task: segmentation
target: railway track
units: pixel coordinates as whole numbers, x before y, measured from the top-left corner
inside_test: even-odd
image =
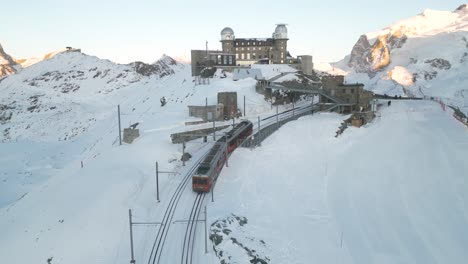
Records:
[[[203,160],[208,153],[207,151],[190,169],[176,189],[172,196],[166,209],[163,217],[162,224],[159,229],[154,242],[152,248],[150,256],[148,260],[148,264],[159,264],[160,262],[163,250],[170,227],[172,223],[177,206],[183,193],[187,186],[191,181],[191,177],[195,171],[198,167],[199,163]]]
[[[193,257],[195,241],[196,235],[197,225],[200,213],[203,206],[203,202],[206,195],[206,193],[199,193],[195,199],[193,204],[188,223],[187,224],[186,230],[184,238],[184,242],[181,257],[181,264],[189,264],[193,263]]]
[[[198,167],[200,163],[206,156],[208,153],[207,151],[201,158],[197,160],[184,177],[174,192],[165,211],[162,222],[155,239],[152,248],[151,253],[148,260],[148,264],[159,264],[161,260],[163,250],[174,216],[176,210],[181,197],[188,184],[191,183],[191,177]],[[195,198],[192,207],[185,232],[180,262],[182,264],[189,264],[193,263],[193,259],[197,225],[202,208],[206,193],[199,193]],[[300,114],[311,109],[310,104],[285,111],[262,119],[263,125],[261,126],[270,125],[276,122],[277,115],[280,121],[296,114]]]

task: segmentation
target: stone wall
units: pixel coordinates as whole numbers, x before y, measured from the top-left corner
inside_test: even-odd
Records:
[[[223,120],[224,116],[224,105],[222,104],[216,104],[218,105],[198,106],[188,106],[189,110],[189,116],[193,117],[197,117],[201,118],[206,121],[221,120]]]
[[[219,93],[218,94],[218,104],[220,104],[224,105],[224,119],[231,119],[237,117],[237,108],[238,110],[237,101],[237,93],[235,92],[221,92]]]
[[[123,138],[123,142],[130,144],[137,138],[140,136],[139,131],[139,129],[126,128],[124,129]]]

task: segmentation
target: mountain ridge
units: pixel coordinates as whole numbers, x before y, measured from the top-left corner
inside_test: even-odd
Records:
[[[461,108],[464,112],[468,112],[468,78],[466,74],[468,70],[468,13],[467,5],[462,5],[453,11],[437,11],[427,9],[419,15],[398,21],[382,30],[361,35],[348,56],[332,65],[345,74],[347,82],[360,82],[365,84],[365,88],[381,94],[412,96],[419,96],[438,97],[455,106]]]

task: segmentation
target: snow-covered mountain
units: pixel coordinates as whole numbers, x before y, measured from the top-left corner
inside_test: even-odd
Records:
[[[16,71],[22,67],[10,56],[10,55],[5,52],[3,48],[0,43],[0,81],[4,76],[18,72]]]
[[[87,130],[91,126],[99,121],[100,117],[96,108],[115,107],[116,99],[111,95],[117,90],[127,88],[134,84],[147,81],[151,78],[160,78],[174,73],[178,65],[172,58],[165,56],[153,64],[147,64],[140,62],[136,62],[126,65],[122,65],[74,51],[66,51],[55,55],[49,59],[37,63],[3,79],[0,83],[0,91],[2,95],[0,99],[0,141],[6,141],[19,138],[35,138],[39,135],[42,140],[52,139],[59,140],[68,140]],[[74,120],[74,122],[59,122],[64,120]],[[54,129],[50,129],[50,124],[55,124]]]
[[[420,96],[433,96],[443,98],[451,103],[461,107],[468,107],[468,54],[468,6],[465,4],[453,11],[442,11],[426,10],[422,13],[414,17],[399,21],[382,30],[362,35],[352,49],[351,53],[341,61],[332,65],[346,72],[348,82],[364,82],[366,88],[382,94],[397,95],[402,94]]]

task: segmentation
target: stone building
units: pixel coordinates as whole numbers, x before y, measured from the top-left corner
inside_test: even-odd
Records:
[[[192,76],[200,76],[203,69],[209,67],[217,67],[225,69],[229,67],[233,67],[237,65],[236,64],[235,54],[232,54],[224,52],[209,50],[191,50],[191,58]]]
[[[224,118],[224,105],[222,104],[216,104],[218,105],[198,106],[188,106],[189,110],[189,116],[192,117],[197,117],[201,118],[205,121],[210,121],[217,120],[215,121],[223,120]]]
[[[235,54],[237,65],[250,65],[259,62],[269,64],[283,64],[288,63],[288,57],[287,44],[288,38],[286,24],[278,24],[271,38],[236,38],[233,30],[229,27],[224,28],[221,32],[222,51],[229,54]]]
[[[350,104],[347,106],[343,106],[340,112],[362,112],[371,110],[371,102],[373,98],[373,92],[364,89],[364,84],[358,83],[352,84],[348,84],[344,83],[344,76],[339,75],[337,76],[322,76],[322,86],[325,91],[331,96],[336,98],[340,101],[345,104]],[[320,102],[323,103],[331,102],[331,99],[321,95]]]

